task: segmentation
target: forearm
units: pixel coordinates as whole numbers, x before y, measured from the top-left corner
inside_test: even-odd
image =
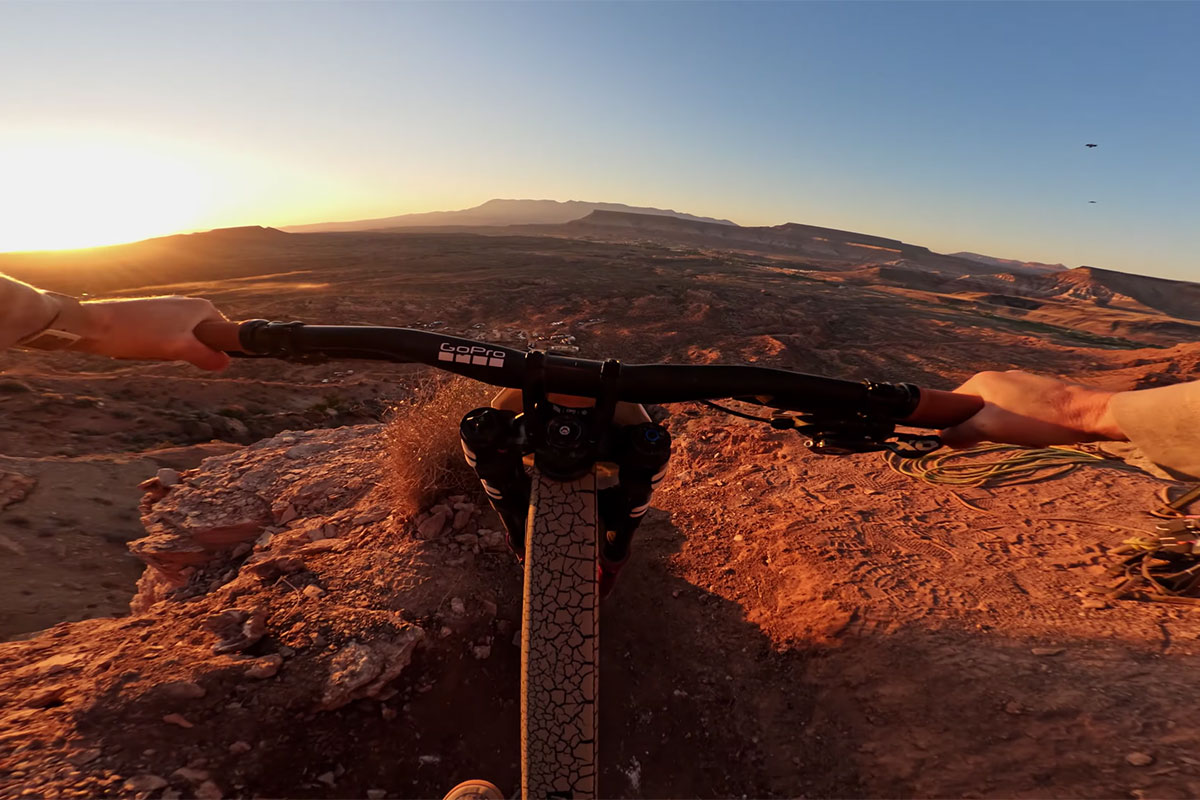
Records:
[[[0,350],[28,339],[29,346],[51,350],[66,346],[72,350],[124,359],[187,361],[203,369],[220,370],[229,364],[228,356],[206,346],[195,337],[194,330],[200,322],[225,320],[224,316],[206,299],[173,296],[80,302],[72,298],[44,293],[31,286],[0,275]],[[29,338],[45,331],[44,336]]]
[[[53,297],[42,292],[33,287],[6,276],[0,275],[0,350],[7,349],[23,339],[45,328],[59,311],[59,304]]]

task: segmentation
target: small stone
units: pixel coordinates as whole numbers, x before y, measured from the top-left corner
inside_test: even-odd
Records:
[[[461,530],[469,523],[472,515],[472,512],[466,509],[463,509],[455,512],[452,524],[452,526],[455,530]]]
[[[329,449],[333,445],[328,443],[314,442],[295,445],[284,452],[285,458],[294,459],[306,458],[310,456],[315,455]],[[324,379],[323,382],[328,382],[328,379]]]
[[[194,725],[181,715],[177,713],[172,713],[162,717],[162,721],[167,723],[176,725],[182,728],[189,729],[194,727]]]
[[[473,647],[472,652],[475,659],[480,660],[484,660],[491,656],[491,645],[478,645]]]
[[[179,778],[191,784],[199,784],[209,780],[211,774],[206,770],[184,767],[176,770],[172,773],[172,778]]]
[[[157,471],[156,476],[160,484],[164,487],[169,487],[179,484],[181,476],[179,472],[173,469],[167,468],[162,468]]]
[[[253,665],[248,668],[245,673],[246,677],[258,679],[264,679],[272,677],[276,675],[283,662],[283,657],[278,654],[272,654],[267,656],[256,659]]]
[[[59,654],[45,659],[34,664],[32,670],[37,673],[38,677],[46,677],[61,673],[79,661],[83,657],[78,654]]]
[[[507,538],[504,532],[488,529],[480,529],[477,533],[480,545],[484,550],[491,551],[503,551],[507,549]]]
[[[1148,766],[1154,763],[1155,759],[1153,755],[1144,752],[1134,751],[1127,754],[1125,758],[1126,762],[1131,765],[1137,767],[1141,767]]]
[[[304,587],[302,591],[304,595],[314,599],[319,598],[326,594],[325,590],[318,586],[311,584]]]
[[[74,766],[82,766],[99,758],[102,752],[99,748],[90,748],[77,751],[67,756],[66,760]]]
[[[289,504],[283,510],[280,514],[277,521],[282,525],[295,520],[299,516],[297,511],[293,505]]]
[[[441,535],[449,518],[449,512],[439,512],[432,515],[418,525],[417,531],[419,536],[424,539],[434,539]]]
[[[228,749],[229,752],[234,755],[239,755],[247,753],[252,749],[252,745],[245,741],[239,740],[231,744]]]
[[[382,705],[381,708],[381,717],[385,720],[389,721],[393,720],[398,716],[398,712],[390,706]]]
[[[195,795],[198,800],[221,800],[224,795],[224,791],[214,782],[210,780],[203,782],[195,791]]]
[[[680,595],[680,590],[676,589],[672,591],[672,597],[677,599]]]
[[[168,781],[160,776],[149,774],[138,774],[126,780],[123,785],[123,789],[127,792],[132,793],[151,792],[168,786]]]
[[[1084,598],[1081,602],[1081,607],[1087,609],[1102,609],[1109,608],[1110,604],[1105,600],[1101,598],[1092,598]]]
[[[453,632],[451,628],[447,626],[442,626],[439,633],[440,638],[447,638],[452,635]]]
[[[420,755],[418,760],[421,765],[435,765],[440,763],[441,759],[439,755],[433,754],[435,755]]]
[[[244,651],[260,640],[266,631],[266,615],[261,609],[250,610],[233,608],[209,615],[204,621],[204,627],[218,635],[222,640],[212,647],[215,654],[222,654]]]
[[[206,694],[205,688],[191,681],[175,681],[158,685],[157,691],[165,698],[172,700],[183,701],[203,698]]]
[[[245,566],[245,570],[268,580],[277,580],[280,576],[296,573],[305,569],[304,559],[296,555],[278,555],[262,558],[267,553],[262,553],[254,558],[262,560],[255,560]]]
[[[353,520],[352,525],[367,525],[379,522],[387,517],[392,511],[386,506],[379,506],[356,516]]]
[[[465,614],[465,604],[462,598],[455,597],[450,600],[450,607],[453,614],[460,615]]]
[[[1016,701],[1010,701],[1004,705],[1004,712],[1011,715],[1019,715],[1023,713],[1023,707]]]
[[[366,793],[368,800],[383,800],[387,795],[387,791],[383,789],[368,789]]]
[[[317,776],[317,781],[325,784],[331,787],[333,787],[336,781],[335,774],[331,771],[329,771]]]
[[[34,708],[38,709],[61,705],[68,691],[67,685],[55,685],[34,691],[26,700],[24,705],[29,708]]]
[[[744,535],[740,534],[738,534],[733,537],[733,541],[738,542],[744,541]]]
[[[328,552],[345,550],[349,545],[347,541],[337,538],[326,538],[304,545],[296,552],[301,555],[309,555]]]
[[[1065,652],[1065,648],[1061,647],[1036,647],[1031,649],[1031,653],[1036,656],[1055,656]]]

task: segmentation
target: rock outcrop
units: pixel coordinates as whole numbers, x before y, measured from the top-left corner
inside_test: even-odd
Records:
[[[439,499],[437,509],[409,519],[391,511],[378,425],[310,432],[289,432],[204,462],[197,470],[164,470],[144,484],[143,519],[147,535],[130,546],[148,565],[128,617],[59,625],[29,640],[0,644],[0,756],[11,769],[0,775],[0,797],[124,794],[140,796],[224,796],[243,793],[288,794],[312,779],[345,794],[363,795],[371,786],[351,786],[325,756],[343,750],[322,738],[333,732],[352,748],[346,733],[362,726],[355,703],[373,703],[375,723],[399,726],[388,738],[415,763],[421,746],[419,732],[403,723],[411,706],[388,701],[419,696],[428,703],[449,703],[432,689],[443,685],[427,665],[448,659],[488,657],[497,624],[510,639],[513,620],[498,620],[497,595],[488,587],[519,576],[495,531],[499,524],[464,494]],[[316,748],[287,770],[297,747]],[[308,774],[309,763],[333,782]],[[442,522],[434,532],[427,521],[435,516]],[[422,651],[424,667],[413,662]]]

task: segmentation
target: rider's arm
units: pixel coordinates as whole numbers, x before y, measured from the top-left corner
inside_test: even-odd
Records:
[[[80,302],[72,298],[45,292],[0,274],[0,348],[6,348],[23,342],[42,347],[35,337],[45,331],[60,331],[75,339],[66,349],[125,359],[183,360],[205,369],[218,370],[229,364],[228,356],[205,346],[192,334],[196,325],[204,321],[226,319],[209,301],[197,298],[162,297]]]
[[[22,282],[0,275],[0,349],[8,348],[30,335],[47,327],[58,311],[58,304],[53,298]]]
[[[1151,460],[1174,475],[1186,479],[1200,479],[1200,381],[1147,390],[1112,392],[1014,370],[1006,372],[986,372],[975,375],[955,391],[977,395],[985,401],[985,407],[965,422],[942,432],[944,442],[955,447],[967,447],[984,440],[1039,447],[1049,445],[1096,441],[1131,441]]]

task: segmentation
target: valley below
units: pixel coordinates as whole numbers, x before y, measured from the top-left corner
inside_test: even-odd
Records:
[[[515,789],[521,574],[510,552],[488,545],[498,523],[478,488],[447,488],[435,502],[461,506],[465,527],[429,538],[418,533],[430,510],[391,503],[384,429],[436,380],[427,367],[368,361],[294,363],[243,357],[215,375],[184,366],[10,350],[0,355],[0,640],[0,796],[431,797],[472,776]],[[1153,530],[1159,491],[1180,489],[1135,456],[1041,482],[987,489],[923,485],[892,471],[878,454],[818,457],[796,435],[683,403],[662,410],[676,445],[671,468],[635,541],[633,560],[601,612],[601,795],[615,797],[1192,797],[1200,793],[1191,693],[1200,676],[1200,619],[1192,606],[1129,601],[1096,603],[1089,591],[1112,561],[1107,551],[1138,530]],[[1015,270],[891,241],[806,226],[766,233],[722,223],[600,211],[566,224],[435,230],[293,233],[249,227],[62,254],[0,254],[0,271],[51,290],[104,299],[176,293],[210,298],[229,318],[398,326],[633,363],[749,363],[854,380],[905,381],[950,390],[978,371],[1022,369],[1118,390],[1200,379],[1200,286],[1092,268]],[[145,557],[159,507],[192,493],[200,500],[240,492],[265,505],[257,524],[306,562],[299,578],[254,582],[245,550],[214,551],[165,590]],[[379,640],[409,659],[374,692],[330,696],[331,658]],[[214,656],[204,618],[234,608],[263,608],[266,633],[243,653]],[[278,656],[275,674],[245,678],[247,665]],[[250,487],[248,473],[269,462],[272,477]],[[421,423],[454,428],[450,415]]]

